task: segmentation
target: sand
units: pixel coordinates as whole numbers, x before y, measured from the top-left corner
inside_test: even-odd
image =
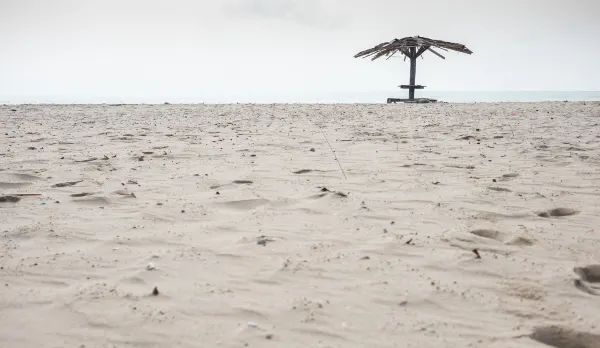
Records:
[[[600,267],[600,201],[600,102],[404,105],[144,105],[0,106],[0,193],[14,198],[0,201],[0,347],[543,347],[542,342],[560,347],[600,347]]]

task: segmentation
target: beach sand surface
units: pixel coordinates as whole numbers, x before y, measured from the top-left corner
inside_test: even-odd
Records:
[[[539,103],[387,105],[0,105],[0,234],[0,347],[545,347],[600,347],[600,282],[600,244],[600,102]]]

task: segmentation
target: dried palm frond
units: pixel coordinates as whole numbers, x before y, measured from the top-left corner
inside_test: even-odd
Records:
[[[399,52],[409,58],[417,58],[427,50],[444,59],[446,58],[432,48],[438,48],[445,51],[451,50],[468,54],[474,53],[465,46],[461,44],[427,38],[418,36],[407,37],[400,39],[394,39],[388,42],[382,43],[372,48],[360,52],[353,57],[358,58],[372,57],[371,60],[375,60],[381,57],[385,56],[389,58],[398,52]]]

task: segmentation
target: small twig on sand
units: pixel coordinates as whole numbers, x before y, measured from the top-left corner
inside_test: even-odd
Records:
[[[347,179],[347,177],[337,156],[331,145],[321,127],[319,127],[306,113],[307,118],[311,121],[311,123],[318,128],[324,137],[330,149],[334,156],[334,158],[338,164],[339,167],[345,179]]]
[[[347,177],[343,169],[339,160],[336,155],[336,154],[328,140],[325,134],[321,128],[320,130],[324,137],[328,145],[334,156],[335,160],[336,160],[343,175],[346,180],[347,178]]]
[[[472,251],[476,256],[477,259],[481,259],[481,257],[477,249],[473,249]]]

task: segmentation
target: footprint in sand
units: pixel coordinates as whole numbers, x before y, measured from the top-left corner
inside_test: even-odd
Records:
[[[579,211],[569,208],[556,208],[551,210],[539,213],[538,216],[541,217],[547,218],[554,217],[559,217],[570,216],[575,215],[579,213]]]
[[[576,267],[572,270],[581,278],[574,280],[574,286],[579,290],[592,295],[600,296],[600,287],[599,287],[591,283],[600,283],[600,265],[591,265],[583,267]]]
[[[500,187],[488,187],[488,189],[493,191],[500,192],[513,192],[509,189]]]
[[[525,237],[521,237],[519,236],[510,240],[507,244],[511,245],[520,246],[530,246],[534,244],[534,241]]]
[[[34,181],[42,179],[38,177],[33,175],[28,174],[16,173],[2,173],[0,176],[0,189],[12,189],[19,188],[31,185],[33,180]]]
[[[249,199],[245,200],[241,200],[231,201],[222,203],[218,203],[234,210],[243,211],[247,211],[252,210],[264,205],[268,204],[270,201],[266,199]]]
[[[32,184],[28,182],[0,182],[0,188],[3,189],[12,189],[24,187]]]
[[[519,176],[519,174],[517,173],[510,173],[506,174],[503,174],[501,178],[499,179],[502,181],[508,181],[515,178]]]
[[[43,179],[39,177],[34,175],[29,174],[17,173],[7,173],[3,175],[9,175],[19,180],[32,181],[38,180],[42,180]]]
[[[476,230],[470,231],[471,234],[484,238],[492,239],[500,242],[504,242],[508,237],[506,234],[498,231],[485,229],[480,229]]]
[[[588,265],[590,266],[580,267],[576,267],[574,268],[574,272],[579,275],[581,279],[587,282],[594,283],[600,283],[600,265]]]
[[[529,336],[531,339],[546,345],[557,348],[600,348],[600,335],[574,331],[574,330],[562,327],[554,326],[550,326],[546,327],[540,327],[535,329],[533,333]]]
[[[52,185],[53,188],[57,188],[68,187],[73,186],[79,183],[83,182],[83,180],[78,180],[80,181],[75,181],[59,183]]]
[[[472,234],[483,238],[490,239],[509,245],[524,246],[529,246],[534,244],[534,242],[528,238],[519,236],[515,237],[511,237],[509,234],[494,230],[484,229],[474,230],[469,232]]]
[[[110,205],[110,201],[106,198],[105,197],[85,196],[87,197],[78,198],[73,200],[73,203],[74,202],[87,205],[92,205],[105,206]]]
[[[596,290],[596,289],[580,279],[576,279],[575,281],[574,279],[574,286],[579,290],[588,294],[596,296],[600,296],[600,291]]]

